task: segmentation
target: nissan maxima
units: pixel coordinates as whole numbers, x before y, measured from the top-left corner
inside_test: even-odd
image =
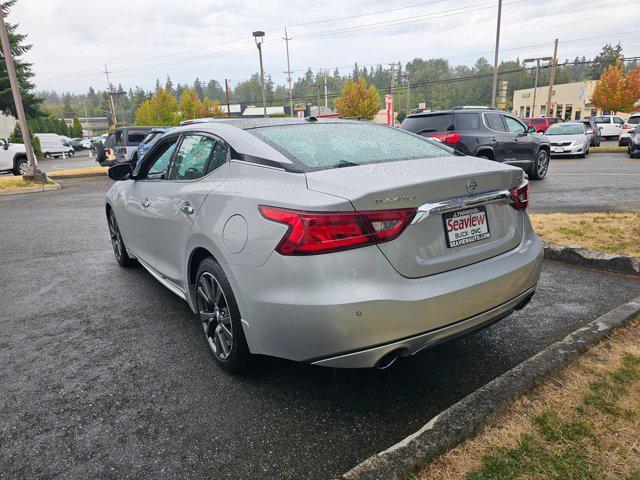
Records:
[[[534,232],[526,211],[529,201],[528,180],[520,168],[455,153],[447,147],[413,133],[364,121],[310,119],[228,119],[179,127],[164,135],[135,167],[127,163],[110,168],[109,176],[116,181],[106,196],[106,214],[116,261],[124,267],[140,264],[166,288],[187,302],[200,321],[204,337],[216,363],[230,371],[242,371],[255,353],[337,368],[388,367],[398,358],[414,354],[437,343],[483,328],[524,307],[533,295],[540,275],[542,244]]]

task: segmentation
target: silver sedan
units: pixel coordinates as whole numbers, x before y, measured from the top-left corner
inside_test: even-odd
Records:
[[[256,353],[332,367],[388,367],[400,356],[408,356],[440,342],[486,326],[523,307],[531,299],[540,276],[542,246],[527,216],[528,183],[521,168],[456,154],[432,141],[401,130],[359,121],[307,119],[222,120],[176,128],[162,137],[132,172],[130,164],[113,166],[108,173],[116,182],[106,196],[106,214],[116,260],[124,267],[141,264],[163,285],[187,302],[201,322],[203,334],[217,364],[230,371],[241,371]]]

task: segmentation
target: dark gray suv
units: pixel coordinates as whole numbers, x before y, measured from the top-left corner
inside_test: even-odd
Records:
[[[415,113],[407,116],[400,128],[423,136],[437,138],[461,153],[517,166],[525,170],[531,179],[540,180],[547,175],[550,158],[550,144],[543,135],[535,134],[532,127],[525,126],[519,119],[502,111],[486,108],[455,108],[451,110]]]

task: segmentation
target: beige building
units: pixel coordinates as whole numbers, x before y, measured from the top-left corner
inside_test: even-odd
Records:
[[[618,112],[604,112],[593,105],[590,101],[597,81],[589,80],[587,81],[559,84],[554,86],[551,101],[551,107],[549,113],[546,106],[549,87],[545,86],[514,91],[513,106],[513,114],[521,118],[539,117],[541,116],[560,117],[565,120],[574,120],[600,114],[614,114]],[[628,114],[619,113],[620,118],[626,119]],[[533,105],[535,96],[535,109]]]

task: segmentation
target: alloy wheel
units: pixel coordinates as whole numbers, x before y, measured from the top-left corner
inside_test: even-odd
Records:
[[[198,280],[197,287],[198,309],[200,318],[205,335],[210,348],[216,357],[222,361],[226,361],[232,353],[233,345],[233,334],[229,304],[220,284],[216,278],[210,273],[205,271],[201,275]]]
[[[108,218],[108,226],[110,234],[112,244],[114,252],[117,259],[121,258],[122,254],[122,243],[117,223],[114,215],[111,213]]]
[[[28,163],[24,162],[23,162],[18,165],[18,170],[20,175],[24,175],[27,173],[28,169]]]
[[[539,178],[544,178],[547,172],[549,164],[549,156],[545,151],[541,151],[538,156],[538,160],[536,166],[537,174]]]

